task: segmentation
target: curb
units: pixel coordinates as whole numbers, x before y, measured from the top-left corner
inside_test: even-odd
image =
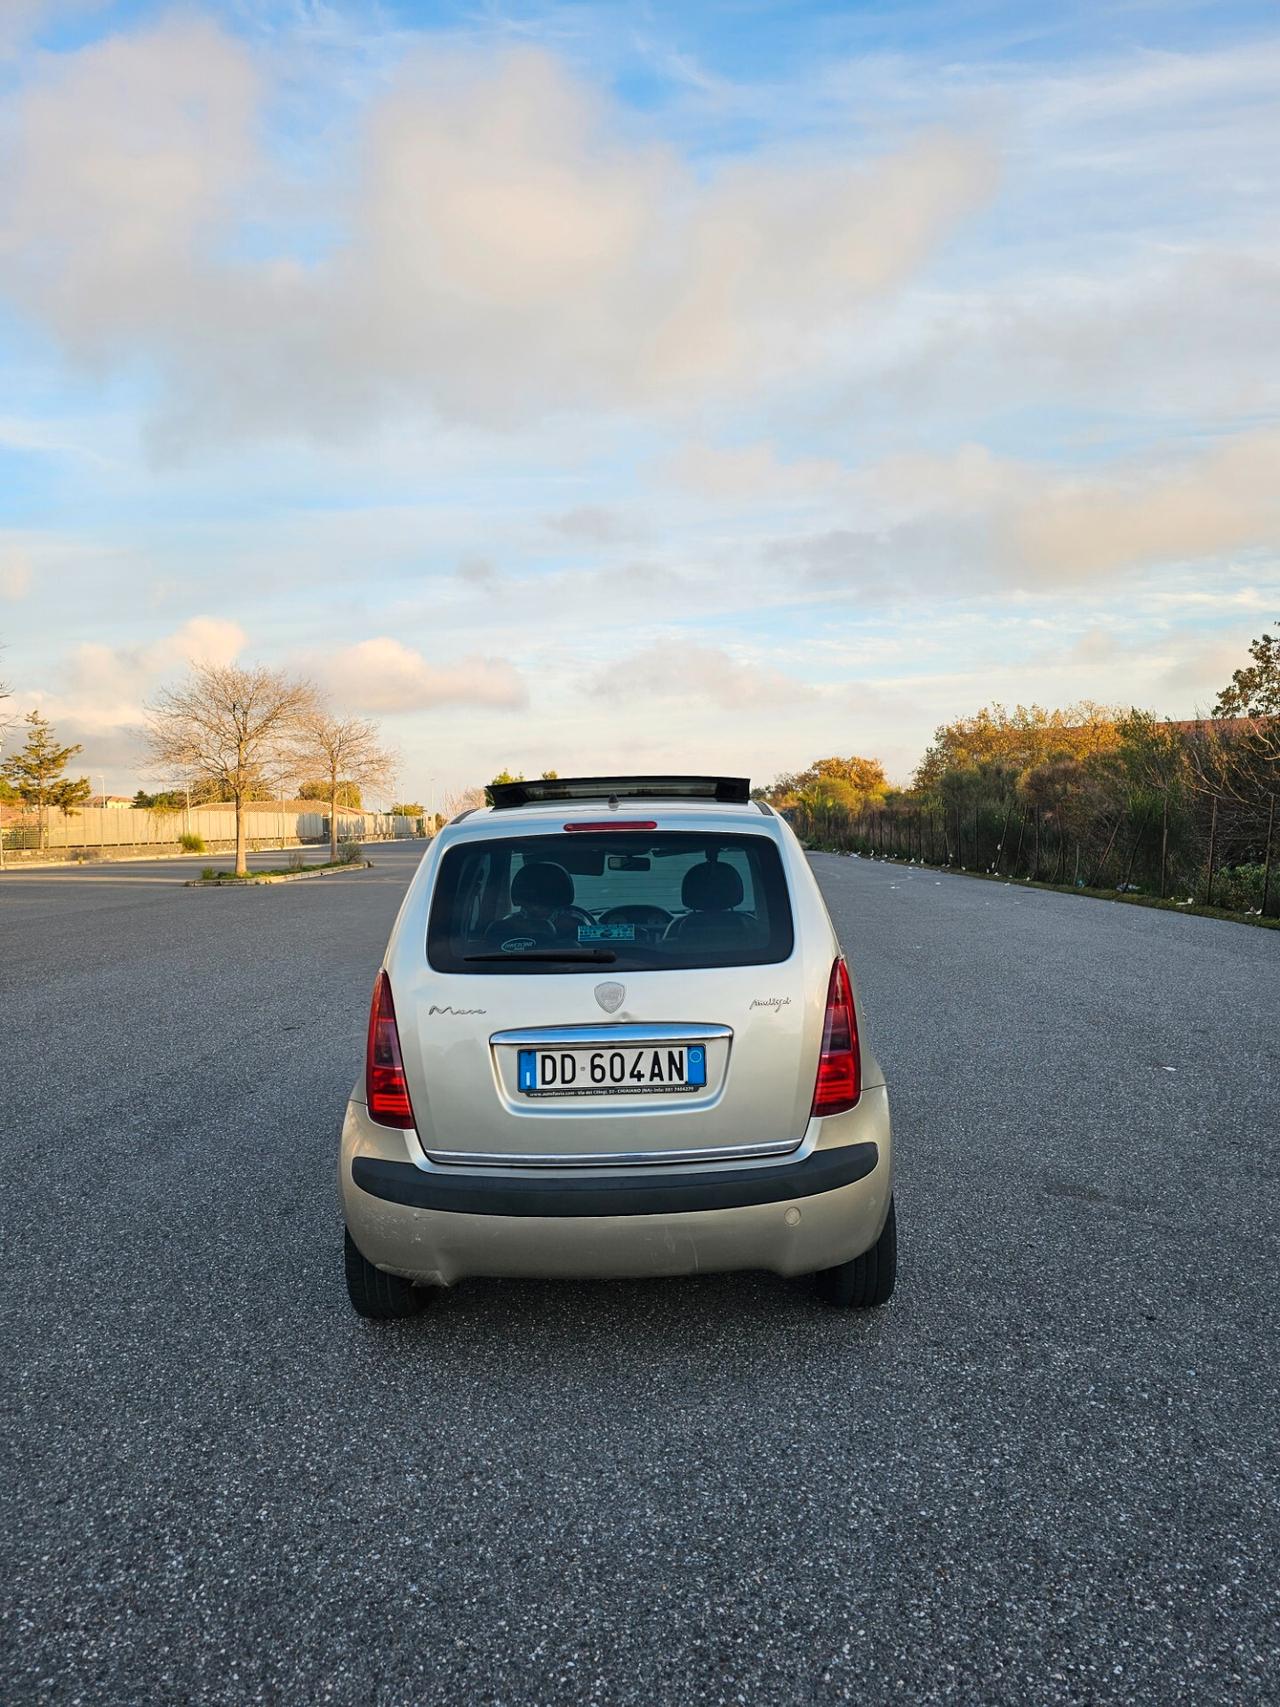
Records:
[[[66,858],[8,861],[0,870],[0,877],[52,869],[77,868],[100,870],[118,865],[185,860],[195,861],[212,857],[224,857],[233,851],[233,846],[206,850],[203,854],[186,852],[182,850],[129,855],[119,858],[109,856],[82,860]],[[383,838],[362,844],[376,847],[397,846],[407,842],[429,842],[432,838],[415,837],[411,838]],[[277,850],[273,848],[252,850],[256,852],[292,851],[296,848],[319,849],[326,843],[285,844]]]
[[[850,850],[826,849],[802,843],[803,852],[841,858],[860,858],[870,864],[882,864],[905,870],[930,871],[945,876],[965,877],[1013,888],[1131,906],[1186,917],[1198,917],[1270,930],[1280,929],[1280,918],[1214,907],[1201,903],[1183,903],[1146,895],[1054,884],[1041,881],[1002,875],[992,871],[935,865],[923,861],[902,859],[889,854],[863,855]]]
[[[182,886],[190,888],[241,888],[279,884],[352,873],[373,868],[373,861],[360,859],[347,865],[306,870],[281,874],[256,876],[252,874],[242,879],[226,874],[210,879],[203,878],[185,881]]]

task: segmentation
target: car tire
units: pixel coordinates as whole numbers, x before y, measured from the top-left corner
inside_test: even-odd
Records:
[[[817,1273],[815,1283],[819,1297],[833,1306],[861,1308],[879,1307],[887,1303],[894,1291],[897,1265],[896,1211],[894,1201],[891,1197],[887,1216],[879,1238],[868,1250],[852,1260]]]
[[[428,1304],[429,1289],[416,1286],[404,1278],[378,1269],[362,1255],[348,1231],[344,1229],[344,1257],[346,1281],[351,1304],[357,1314],[367,1319],[383,1321],[410,1317],[419,1313]]]

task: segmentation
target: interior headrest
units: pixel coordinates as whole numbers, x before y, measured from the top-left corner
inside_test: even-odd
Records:
[[[538,862],[522,866],[513,879],[511,887],[512,903],[517,906],[539,905],[554,909],[571,906],[574,899],[574,885],[569,873],[559,864],[548,862]]]
[[[741,876],[734,866],[718,862],[706,861],[687,870],[682,883],[682,901],[684,906],[692,911],[720,911],[732,909],[742,901],[744,892]]]

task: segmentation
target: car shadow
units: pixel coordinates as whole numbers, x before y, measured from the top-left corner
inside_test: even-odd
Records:
[[[876,1340],[889,1312],[836,1310],[817,1298],[810,1277],[789,1278],[755,1271],[721,1274],[617,1280],[512,1280],[472,1279],[434,1293],[421,1315],[399,1324],[360,1324],[394,1343],[400,1357],[411,1347],[434,1359],[481,1367],[493,1361],[520,1366],[529,1377],[633,1378],[639,1366],[664,1377],[674,1402],[700,1403],[708,1389],[708,1370],[769,1370],[775,1379],[780,1362],[829,1357],[833,1340]]]

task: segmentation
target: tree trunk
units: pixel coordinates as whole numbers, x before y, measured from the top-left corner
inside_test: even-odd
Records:
[[[1164,795],[1162,810],[1162,823],[1159,890],[1159,897],[1163,900],[1166,896],[1167,869],[1168,821],[1168,792],[1166,788]]]
[[[1094,888],[1098,887],[1101,876],[1111,852],[1123,819],[1123,815],[1117,817],[1101,859],[1094,871],[1092,879],[1087,887]]]
[[[1146,814],[1144,813],[1141,818],[1133,840],[1122,886],[1127,890],[1130,885],[1137,854],[1146,826]]]
[[[246,844],[244,815],[245,803],[243,794],[237,794],[234,799],[235,815],[235,876],[247,876]]]
[[[1001,867],[1005,857],[1006,845],[1009,825],[1014,804],[1010,801],[1006,813],[1000,836],[1000,840],[995,859],[994,870],[997,875],[1001,875]]]
[[[1215,794],[1212,801],[1205,904],[1211,907],[1212,903],[1217,835],[1217,818],[1218,798]]]
[[[330,862],[336,863],[338,855],[338,823],[337,818],[338,784],[335,776],[331,779],[330,806]]]

